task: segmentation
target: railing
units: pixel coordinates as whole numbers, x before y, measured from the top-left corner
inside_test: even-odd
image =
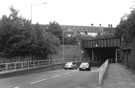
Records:
[[[108,66],[108,60],[106,60],[101,66],[99,69],[99,84],[102,84],[103,78],[105,74],[106,70]]]
[[[89,61],[89,59],[74,58],[70,58],[68,59],[63,59],[65,60],[61,59],[54,59],[42,60],[28,61],[18,62],[4,63],[0,63],[0,73],[2,73],[16,71],[29,69],[38,68],[46,66],[58,64],[62,63],[71,62],[80,62]]]

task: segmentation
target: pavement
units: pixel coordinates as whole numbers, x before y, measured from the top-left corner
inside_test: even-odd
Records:
[[[135,69],[134,71],[130,69],[124,65],[119,63],[111,63],[113,64],[109,64],[107,71],[105,75],[104,81],[102,85],[102,88],[135,88]]]

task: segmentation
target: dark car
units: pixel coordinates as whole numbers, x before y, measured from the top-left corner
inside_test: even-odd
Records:
[[[84,62],[80,64],[82,65],[79,66],[79,70],[82,71],[83,70],[90,71],[91,69],[91,67],[89,63],[88,62]]]

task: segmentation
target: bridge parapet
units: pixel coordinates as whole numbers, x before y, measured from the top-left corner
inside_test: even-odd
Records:
[[[120,47],[121,43],[121,40],[118,38],[105,38],[103,39],[99,39],[87,40],[83,40],[82,43],[82,47],[85,48],[93,48],[102,47],[100,48],[105,47]]]

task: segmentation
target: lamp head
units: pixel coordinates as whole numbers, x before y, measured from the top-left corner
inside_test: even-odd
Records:
[[[45,4],[47,4],[47,2],[42,3]]]

